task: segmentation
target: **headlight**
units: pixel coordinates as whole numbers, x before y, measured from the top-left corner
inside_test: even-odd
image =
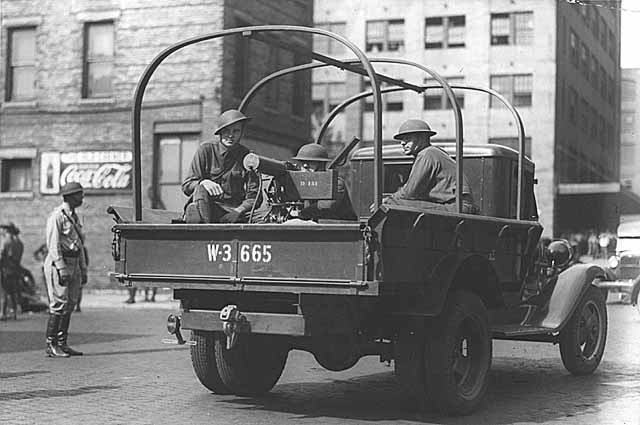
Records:
[[[169,333],[173,335],[177,333],[180,329],[180,318],[174,314],[170,314],[168,317],[167,322],[167,329]]]
[[[608,261],[609,267],[614,269],[618,267],[619,263],[619,260],[617,256],[611,256]]]

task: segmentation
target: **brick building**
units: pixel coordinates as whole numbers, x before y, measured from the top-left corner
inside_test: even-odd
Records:
[[[313,0],[287,0],[275,2],[264,0],[137,0],[124,2],[113,0],[77,0],[53,2],[42,0],[3,0],[0,20],[1,91],[0,120],[0,222],[13,221],[20,228],[25,247],[23,264],[35,272],[39,267],[30,255],[44,240],[44,223],[49,212],[60,202],[59,187],[67,181],[80,181],[86,188],[85,203],[79,211],[84,223],[91,260],[89,287],[108,286],[107,272],[112,269],[110,250],[112,221],[105,211],[108,205],[132,206],[131,110],[134,87],[145,67],[160,51],[179,40],[232,27],[269,24],[312,25]],[[185,200],[179,187],[199,140],[211,137],[217,115],[223,110],[237,106],[245,90],[266,74],[301,61],[294,53],[236,36],[192,45],[173,54],[156,71],[146,90],[142,114],[143,206],[180,210]],[[297,75],[267,86],[246,111],[252,118],[243,143],[259,152],[278,158],[289,158],[310,136],[309,107],[310,75]],[[310,46],[311,37],[294,35],[288,39]]]
[[[591,227],[615,229],[622,192],[619,185],[620,48],[620,12],[613,1],[503,0],[445,0],[437,2],[418,0],[397,0],[392,3],[382,0],[316,0],[314,12],[315,25],[344,35],[372,56],[405,58],[432,68],[451,83],[489,87],[503,94],[517,107],[525,123],[527,155],[535,161],[538,181],[536,192],[541,221],[547,235],[559,235],[566,231],[581,231]],[[406,91],[383,95],[383,135],[388,142],[403,120],[409,118],[425,118],[438,134],[435,141],[453,141],[455,136],[453,117],[441,90],[429,90],[422,95]],[[517,131],[510,113],[498,102],[491,100],[484,94],[460,91],[456,96],[463,109],[465,141],[476,143],[494,143],[516,147]],[[312,91],[317,123],[324,114],[343,99],[368,87],[362,78],[331,69],[314,70]],[[331,143],[339,147],[355,135],[366,141],[372,139],[371,103],[363,102],[349,107],[336,122],[331,131]],[[376,70],[415,84],[435,84],[423,71],[399,65],[374,64]],[[340,45],[323,41],[315,47],[328,54],[341,57],[349,55]]]

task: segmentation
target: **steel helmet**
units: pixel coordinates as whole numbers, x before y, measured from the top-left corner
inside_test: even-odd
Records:
[[[314,143],[306,144],[301,146],[296,156],[292,158],[293,160],[304,161],[308,161],[329,162],[328,154],[326,149],[322,145]]]
[[[69,182],[62,186],[60,193],[64,196],[80,192],[84,191],[83,190],[83,188],[81,184],[77,182]]]
[[[246,116],[241,112],[234,109],[230,109],[225,111],[219,116],[218,121],[218,126],[214,132],[214,134],[218,134],[225,128],[237,122],[242,122],[250,120],[250,118]]]
[[[418,119],[409,119],[402,124],[399,129],[397,134],[394,135],[394,139],[400,139],[401,136],[407,134],[421,132],[427,133],[427,136],[432,136],[436,134],[436,132],[432,131],[429,125],[425,121]]]

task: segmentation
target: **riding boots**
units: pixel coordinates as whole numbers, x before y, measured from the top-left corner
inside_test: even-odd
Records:
[[[69,326],[71,313],[67,312],[62,315],[58,329],[57,336],[57,340],[59,348],[65,353],[71,356],[80,356],[84,353],[76,350],[75,350],[67,345],[68,330]]]
[[[58,340],[57,335],[62,316],[54,314],[50,314],[47,324],[46,333],[46,355],[49,357],[68,357],[71,355],[62,350],[62,348],[58,344]]]

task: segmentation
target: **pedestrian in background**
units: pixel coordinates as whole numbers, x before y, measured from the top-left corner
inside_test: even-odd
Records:
[[[79,183],[73,182],[64,185],[60,191],[64,202],[54,209],[47,219],[46,230],[46,242],[48,251],[44,264],[45,278],[49,300],[49,317],[46,329],[46,354],[50,357],[66,357],[84,354],[68,346],[67,341],[70,318],[78,299],[81,286],[87,283],[87,272],[84,245],[84,235],[75,209],[83,203],[83,188]]]
[[[21,285],[22,272],[21,261],[24,249],[24,245],[18,236],[20,232],[13,222],[3,226],[5,230],[4,235],[0,244],[0,274],[2,275],[3,297],[2,314],[1,318],[4,320],[8,317],[7,313],[9,301],[11,303],[13,320],[17,319],[18,302]]]

